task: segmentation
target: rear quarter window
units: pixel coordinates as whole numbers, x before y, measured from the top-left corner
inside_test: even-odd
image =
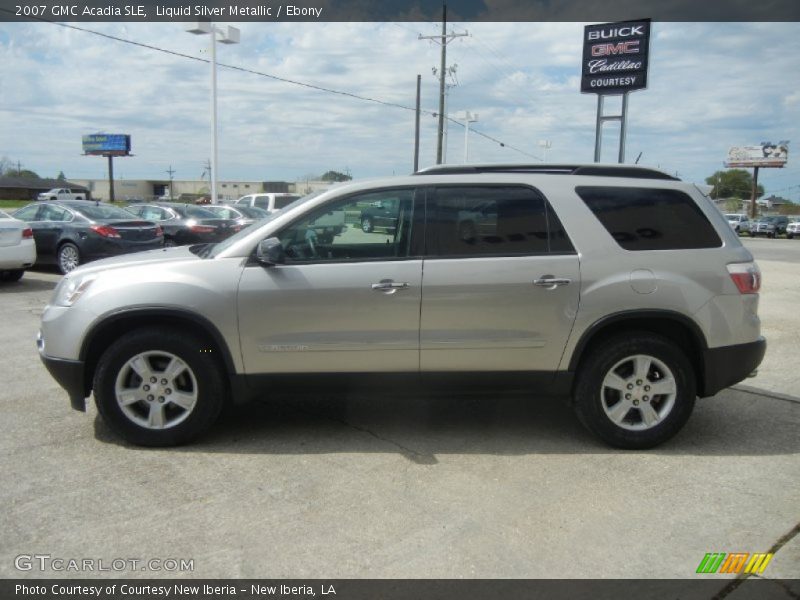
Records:
[[[578,186],[575,191],[614,239],[623,249],[631,251],[687,249],[696,249],[720,247],[722,242],[714,228],[692,198],[680,190],[628,187]]]

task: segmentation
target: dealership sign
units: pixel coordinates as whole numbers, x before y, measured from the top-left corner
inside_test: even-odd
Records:
[[[131,149],[131,136],[126,134],[92,134],[82,136],[82,145],[84,153],[90,155],[98,155],[107,156],[111,155],[118,156],[125,156],[129,154]]]
[[[741,167],[742,168],[765,167],[783,167],[786,163],[788,159],[788,141],[781,141],[776,144],[769,142],[763,142],[759,145],[747,146],[739,146],[730,148],[725,162],[725,166],[731,168]]]
[[[581,93],[619,94],[647,88],[647,77],[650,33],[650,19],[590,25],[584,27],[584,38],[581,85]]]

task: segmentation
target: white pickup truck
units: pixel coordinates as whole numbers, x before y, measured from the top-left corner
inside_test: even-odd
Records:
[[[86,195],[84,192],[74,191],[68,188],[55,188],[46,192],[38,194],[38,200],[82,200],[86,199]]]

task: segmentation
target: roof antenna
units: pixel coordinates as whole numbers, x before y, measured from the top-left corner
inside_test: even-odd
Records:
[[[640,152],[636,159],[634,163],[635,165],[638,164],[639,161],[642,155],[642,154],[641,150]]]

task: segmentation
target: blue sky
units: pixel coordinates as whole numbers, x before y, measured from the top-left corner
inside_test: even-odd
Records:
[[[105,160],[81,156],[80,135],[97,132],[131,133],[135,157],[115,161],[118,178],[164,178],[171,164],[178,179],[198,179],[210,154],[209,65],[46,23],[2,23],[0,33],[0,155],[46,176],[63,170],[69,178],[105,178]],[[720,167],[729,146],[792,139],[788,168],[761,171],[761,181],[768,191],[800,202],[800,156],[794,151],[800,141],[800,23],[654,23],[649,89],[630,95],[627,158],[630,163],[641,153],[640,164],[659,167],[697,183]],[[480,114],[474,127],[522,152],[471,134],[470,160],[485,162],[535,162],[544,155],[539,140],[550,140],[549,162],[591,162],[593,155],[596,96],[579,94],[582,23],[454,23],[451,28],[471,34],[448,45],[448,65],[456,64],[458,85],[449,92],[449,113],[467,110]],[[219,68],[219,175],[220,179],[293,180],[327,171],[349,169],[356,178],[408,173],[412,169],[414,112],[316,91],[243,72]],[[219,62],[412,107],[417,73],[423,75],[422,107],[433,112],[438,109],[438,83],[430,69],[439,64],[439,46],[417,36],[437,34],[438,23],[241,23],[242,44],[218,47]],[[82,27],[197,57],[208,57],[207,36],[190,36],[180,23],[94,23]],[[422,115],[421,166],[434,164],[436,118]],[[464,152],[463,127],[450,126],[448,162],[462,162]],[[603,161],[615,162],[617,138],[613,124],[604,137]]]

